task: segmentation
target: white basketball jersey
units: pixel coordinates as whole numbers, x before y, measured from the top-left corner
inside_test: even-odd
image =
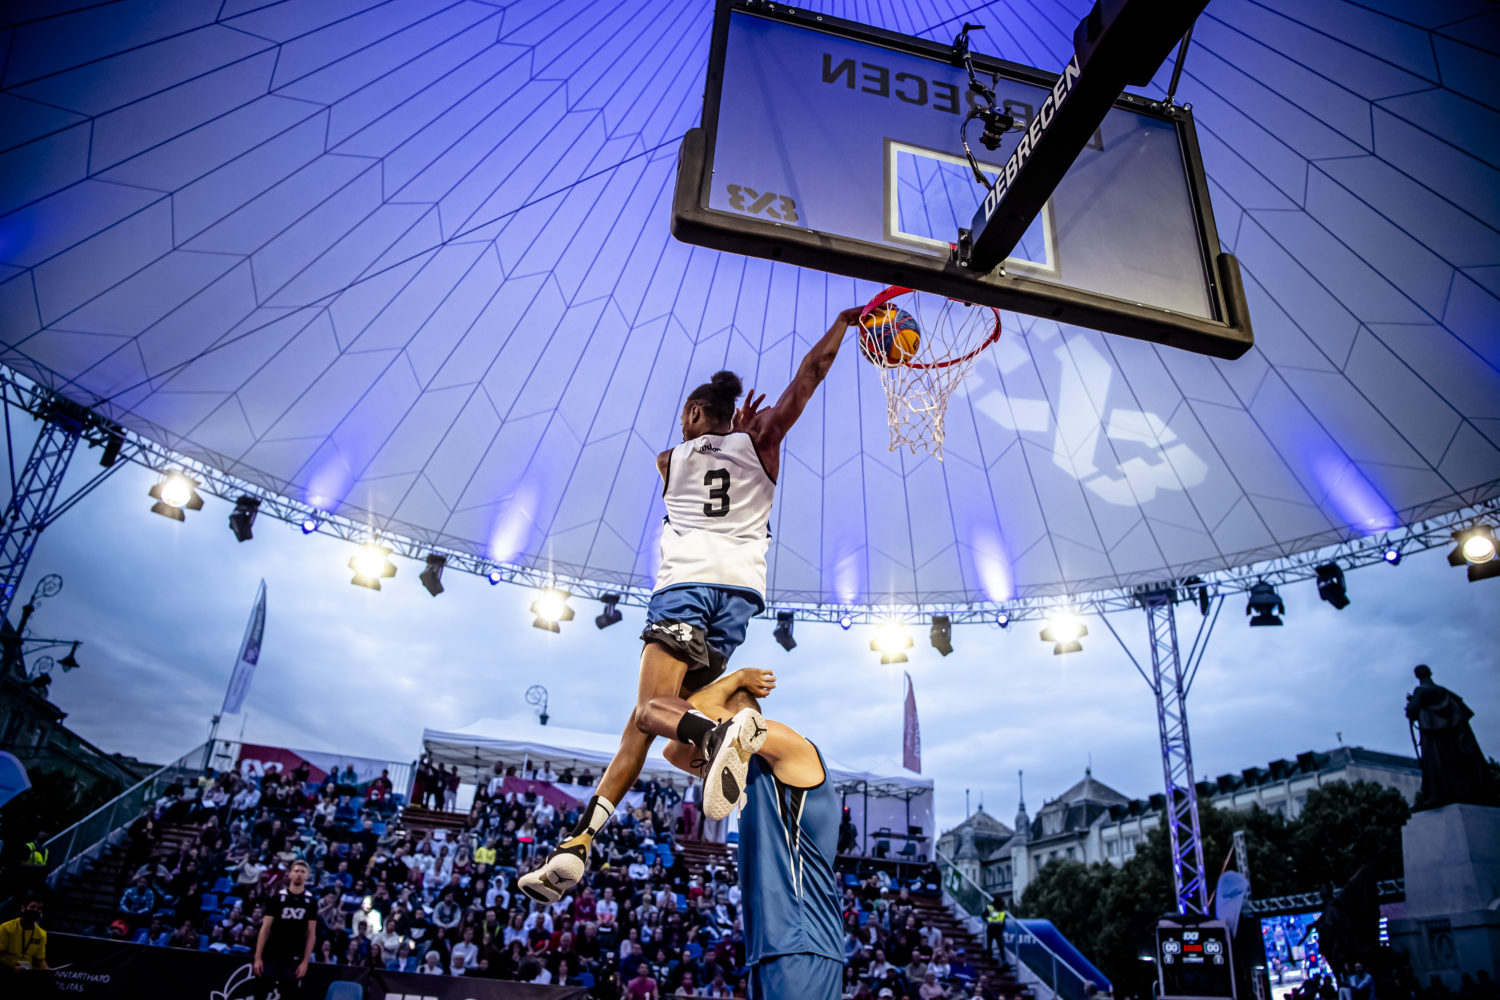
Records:
[[[661,539],[661,560],[655,590],[686,584],[704,584],[749,590],[763,597],[766,585],[766,555],[769,544],[769,518],[776,485],[765,470],[751,437],[743,431],[723,435],[711,434],[681,443],[671,450],[663,494],[667,513]]]

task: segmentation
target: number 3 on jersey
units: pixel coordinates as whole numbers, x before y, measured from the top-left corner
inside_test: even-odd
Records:
[[[708,496],[713,503],[706,502],[703,506],[704,515],[708,517],[726,517],[730,509],[730,497],[729,493],[730,477],[728,470],[724,468],[708,470],[704,475],[703,482],[705,486],[709,486]]]

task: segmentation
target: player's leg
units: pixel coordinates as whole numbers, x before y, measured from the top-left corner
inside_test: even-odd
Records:
[[[706,819],[715,821],[725,819],[740,802],[745,785],[750,757],[761,749],[768,732],[757,706],[746,705],[732,712],[706,713],[722,721],[703,744],[706,764],[704,775],[703,813]],[[718,669],[713,676],[722,671],[733,653],[744,640],[749,620],[764,607],[759,598],[745,592],[731,589],[718,589],[713,593],[709,610],[706,640],[712,654],[718,657]],[[702,683],[690,686],[701,689],[714,677],[705,677]]]
[[[766,732],[758,753],[772,765],[778,777],[789,784],[801,787],[811,787],[821,783],[824,777],[822,764],[813,745],[793,728],[778,721],[760,717]],[[746,669],[728,674],[688,698],[690,703],[710,717],[727,718],[747,710],[759,713],[760,707],[750,688],[768,691],[775,686],[774,676],[767,671]],[[703,778],[707,763],[694,747],[674,742],[663,750],[665,758],[677,768]]]
[[[615,755],[575,827],[540,868],[521,877],[517,884],[530,898],[547,903],[555,902],[578,882],[586,870],[592,841],[638,778],[653,738],[658,735],[701,746],[715,730],[715,723],[680,696],[691,672],[704,683],[715,675],[713,663],[722,671],[722,659],[707,643],[707,627],[714,607],[714,587],[686,587],[655,594],[648,608],[637,700]]]

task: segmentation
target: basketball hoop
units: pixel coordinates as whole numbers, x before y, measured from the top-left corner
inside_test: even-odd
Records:
[[[979,354],[997,341],[1002,332],[999,310],[903,287],[888,287],[873,298],[860,314],[862,353],[878,367],[886,398],[892,452],[904,447],[916,454],[925,451],[941,460],[945,428],[945,415],[950,397]],[[872,345],[900,344],[898,327],[902,310],[915,319],[920,338],[912,352],[873,349]],[[896,308],[880,309],[888,304]]]

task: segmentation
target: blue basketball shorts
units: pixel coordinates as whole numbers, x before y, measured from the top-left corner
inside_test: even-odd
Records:
[[[724,672],[729,658],[745,638],[749,620],[764,608],[760,597],[752,591],[701,584],[684,584],[653,593],[647,609],[647,624],[640,637],[645,641],[658,644],[689,665],[683,686],[689,691],[700,690]]]
[[[839,1000],[843,994],[844,964],[840,961],[819,955],[800,953],[766,959],[750,968],[748,997],[752,1000]]]

